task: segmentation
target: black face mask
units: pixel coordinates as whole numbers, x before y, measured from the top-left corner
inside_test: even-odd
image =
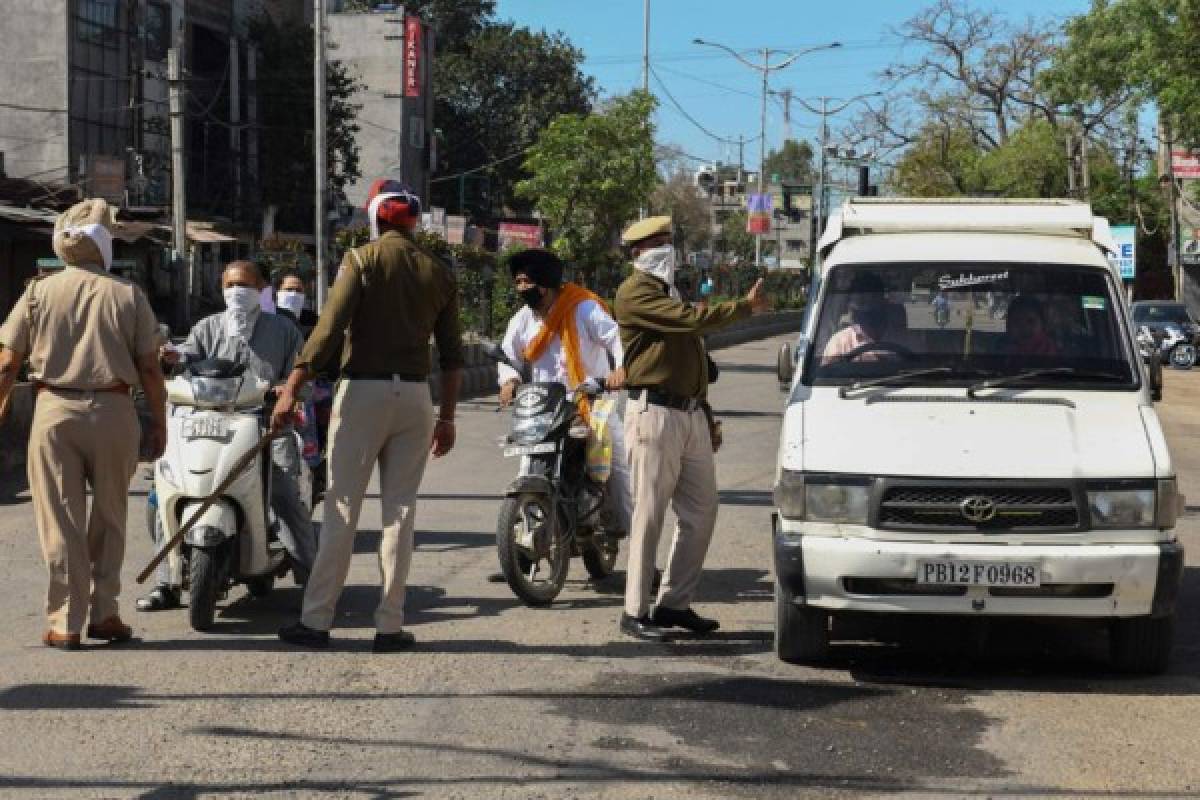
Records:
[[[537,286],[533,286],[517,293],[518,295],[525,304],[531,308],[536,310],[541,304],[544,296],[541,288]]]

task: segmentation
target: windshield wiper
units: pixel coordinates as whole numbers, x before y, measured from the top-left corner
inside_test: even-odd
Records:
[[[839,388],[839,397],[844,399],[852,391],[880,386],[896,385],[916,378],[940,374],[950,374],[955,372],[954,368],[943,366],[931,368],[904,370],[874,379],[859,381]]]
[[[1071,367],[1053,367],[1027,370],[1028,371],[987,379],[967,388],[967,397],[975,398],[977,393],[983,390],[1002,387],[1039,377],[1062,375],[1083,379],[1115,381],[1126,381],[1127,376],[1112,372],[1089,371]]]

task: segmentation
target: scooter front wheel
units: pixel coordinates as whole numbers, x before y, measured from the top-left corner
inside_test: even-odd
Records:
[[[542,494],[525,493],[504,499],[500,509],[497,530],[497,548],[500,565],[504,578],[515,595],[528,605],[538,607],[550,605],[562,590],[568,573],[570,558],[570,543],[565,541],[550,498]]]
[[[218,546],[214,548],[208,547],[202,548],[196,547],[191,550],[190,561],[190,571],[191,581],[188,607],[190,624],[194,630],[202,632],[211,629],[214,621],[216,603],[224,588],[225,556],[227,548]]]

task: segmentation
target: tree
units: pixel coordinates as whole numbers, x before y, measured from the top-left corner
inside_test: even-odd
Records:
[[[311,230],[314,221],[315,165],[312,157],[314,108],[313,39],[310,27],[292,20],[277,23],[265,14],[250,21],[249,33],[262,55],[258,71],[257,96],[260,118],[265,121],[260,130],[260,180],[263,205],[278,206],[277,225],[295,230]],[[346,185],[359,178],[359,151],[355,138],[360,128],[355,121],[360,107],[352,102],[353,96],[362,88],[341,63],[329,60],[326,71],[328,107],[326,149],[329,169],[328,182],[331,198],[341,199]]]
[[[711,204],[707,195],[696,187],[690,172],[677,171],[657,186],[650,198],[649,209],[652,214],[664,214],[672,217],[676,244],[687,252],[703,249],[711,239]]]
[[[971,132],[962,125],[947,124],[931,120],[921,130],[899,160],[892,174],[893,188],[901,195],[915,197],[940,197],[969,195],[979,191],[979,163],[984,154],[975,141]]]
[[[1170,120],[1183,141],[1193,146],[1200,146],[1200,7],[1192,0],[1095,0],[1089,13],[1072,18],[1066,25],[1066,44],[1058,54],[1054,67],[1045,77],[1045,83],[1067,102],[1097,102],[1120,105],[1132,98],[1153,100],[1162,116]]]
[[[560,34],[535,32],[509,24],[488,23],[471,38],[462,41],[460,51],[440,51],[434,70],[435,116],[441,137],[436,175],[451,176],[468,171],[478,178],[486,178],[489,192],[472,194],[473,203],[463,209],[464,186],[454,179],[434,182],[434,204],[488,218],[494,210],[520,203],[513,186],[524,176],[521,157],[551,121],[562,114],[588,112],[594,92],[593,82],[580,71],[584,54]]]
[[[755,236],[747,231],[747,215],[745,211],[738,211],[729,215],[722,225],[720,238],[722,251],[735,260],[742,264],[752,264],[754,259],[755,243]]]
[[[531,177],[516,184],[517,195],[534,202],[556,237],[552,246],[561,257],[579,267],[589,281],[603,265],[612,263],[613,243],[621,227],[636,216],[656,184],[651,116],[656,105],[652,96],[639,91],[614,99],[604,110],[587,114],[563,114],[553,121],[532,146],[523,164]]]
[[[815,175],[812,146],[806,141],[789,140],[784,141],[780,149],[770,151],[764,163],[764,173],[768,180],[774,180],[774,176],[778,176],[781,181],[801,183],[813,183]]]

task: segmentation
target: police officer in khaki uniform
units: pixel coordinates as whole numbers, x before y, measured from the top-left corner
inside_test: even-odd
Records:
[[[744,299],[700,309],[682,302],[674,286],[675,255],[670,217],[647,218],[630,226],[621,237],[633,255],[634,271],[619,288],[613,305],[624,349],[629,395],[625,424],[625,439],[630,465],[634,503],[624,611],[619,630],[638,639],[663,640],[669,627],[680,627],[701,635],[718,629],[718,621],[701,617],[691,607],[716,521],[718,500],[709,417],[705,409],[709,370],[702,335],[770,307],[759,280]],[[678,524],[653,614],[649,604],[657,550],[668,503],[676,513]]]
[[[373,242],[348,252],[326,306],[277,403],[271,424],[278,430],[290,420],[301,385],[340,359],[341,379],[336,392],[329,436],[329,484],[317,556],[306,587],[301,621],[280,630],[279,637],[292,644],[319,648],[328,646],[336,603],[346,580],[363,496],[375,465],[379,462],[383,527],[379,557],[383,587],[376,615],[375,652],[395,652],[412,646],[415,638],[402,628],[406,581],[412,555],[417,492],[431,451],[434,458],[448,453],[455,441],[454,419],[463,363],[457,287],[450,269],[416,244],[412,232],[421,210],[417,196],[395,181],[379,180],[371,187],[368,210]],[[437,343],[441,370],[440,412],[435,422],[429,388],[431,333]]]
[[[148,436],[148,456],[160,457],[165,445],[165,386],[158,359],[159,332],[149,302],[139,287],[107,273],[112,264],[112,209],[100,198],[78,203],[57,219],[52,247],[68,268],[53,275],[37,278],[29,285],[0,330],[0,407],[4,406],[23,358],[28,357],[37,397],[28,450],[28,474],[42,548],[50,576],[46,607],[49,622],[43,644],[64,649],[78,649],[85,621],[87,637],[115,642],[130,640],[132,632],[117,614],[124,551],[128,485],[138,462],[141,433],[130,390],[141,385],[153,417]],[[86,489],[93,491],[90,515],[86,507]]]

